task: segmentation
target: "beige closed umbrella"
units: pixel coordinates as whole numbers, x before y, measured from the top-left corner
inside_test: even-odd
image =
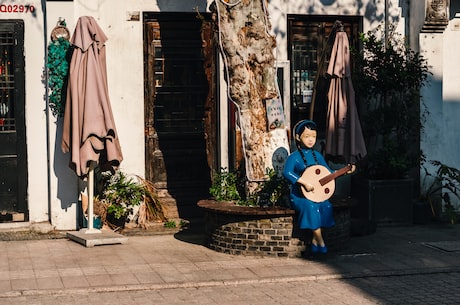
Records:
[[[62,143],[61,147],[64,153],[70,152],[70,166],[80,178],[88,178],[88,196],[89,200],[88,213],[88,232],[93,230],[92,224],[93,218],[92,212],[93,188],[93,170],[96,163],[103,169],[115,168],[119,166],[123,158],[109,98],[106,67],[106,54],[105,43],[108,39],[93,17],[84,16],[79,18],[71,40],[73,51],[70,63],[65,112],[64,117]]]
[[[349,42],[346,32],[339,30],[336,34],[327,71],[327,73],[330,77],[330,84],[328,92],[328,106],[326,128],[326,137],[325,154],[333,159],[340,160],[346,163],[354,163],[365,156],[367,152],[355,102],[355,94],[351,78],[350,55]]]

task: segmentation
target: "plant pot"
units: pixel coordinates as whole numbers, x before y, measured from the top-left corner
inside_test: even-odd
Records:
[[[378,226],[391,225],[409,225],[413,224],[413,179],[372,180],[360,177],[352,178],[352,191],[353,197],[357,198],[358,202],[357,206],[353,208],[351,214],[352,218],[361,219],[366,219],[377,224]]]
[[[102,222],[100,216],[95,215],[93,218],[93,228],[97,229],[101,229],[102,227]],[[88,217],[85,215],[83,218],[83,226],[84,228],[88,228]]]
[[[128,216],[124,215],[117,219],[114,215],[113,213],[108,213],[106,219],[106,221],[114,227],[117,228],[124,229],[126,223],[127,217]]]
[[[414,209],[413,216],[414,224],[427,224],[431,222],[432,218],[432,213],[430,205],[426,202],[417,201],[414,205]]]
[[[205,211],[205,232],[207,236],[207,245],[215,251],[235,255],[269,256],[284,257],[301,257],[312,237],[305,238],[308,230],[300,230],[296,222],[298,217],[295,211],[289,208],[279,207],[255,207],[239,206],[229,202],[222,202],[211,200],[200,200],[197,205]],[[330,251],[335,251],[345,248],[350,238],[350,210],[349,201],[337,201],[333,204],[336,227],[324,229],[324,238]]]

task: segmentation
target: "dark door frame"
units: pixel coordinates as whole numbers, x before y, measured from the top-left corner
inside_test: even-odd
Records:
[[[0,133],[0,169],[4,175],[0,191],[0,209],[5,217],[0,218],[0,222],[5,221],[28,221],[29,217],[27,192],[28,182],[27,153],[25,113],[25,69],[24,46],[24,20],[11,19],[9,20],[0,20],[0,30],[2,43],[7,46],[12,46],[8,51],[5,47],[5,52],[13,52],[11,65],[12,71],[10,71],[3,77],[12,77],[8,80],[3,79],[0,83],[0,90],[6,91],[8,95],[12,93],[13,97],[8,98],[9,108],[6,120],[7,124]]]
[[[203,15],[204,19],[200,22],[195,13],[162,13],[144,12],[144,44],[145,134],[145,157],[146,179],[152,182],[161,195],[160,200],[168,206],[168,210],[173,211],[170,217],[181,217],[196,213],[196,203],[193,198],[195,190],[201,190],[203,196],[208,196],[211,172],[216,161],[216,103],[215,94],[216,90],[215,81],[215,51],[213,45],[213,33],[209,15]],[[182,176],[177,176],[177,172],[170,170],[188,158],[190,171],[198,164],[202,164],[199,169],[204,174],[191,179],[187,182],[181,180]],[[202,99],[192,110],[185,104],[177,114],[167,112],[173,109],[178,97],[184,91],[191,90],[190,95]],[[195,29],[198,23],[198,31],[191,34],[196,38],[183,35],[180,31],[180,22],[192,22]],[[173,144],[176,138],[180,138],[180,134],[187,136],[185,140],[192,149],[184,154],[180,147],[176,150]],[[181,117],[185,120],[195,118],[190,122],[194,129],[183,129],[177,119]],[[191,70],[183,65],[187,60],[186,56],[190,56],[190,64],[195,65],[201,60],[202,64]],[[188,47],[177,43],[183,38],[186,45],[190,42],[191,53],[179,49]],[[189,97],[184,96],[178,103],[194,103]],[[198,88],[199,79],[207,83],[208,89]],[[171,71],[177,71],[178,75],[174,82],[171,78]],[[188,198],[182,193],[181,188],[190,189]],[[191,142],[196,142],[204,154],[200,158],[196,145]],[[184,52],[185,56],[178,59],[176,52]],[[161,63],[164,67],[163,74],[159,73]],[[191,79],[189,73],[196,73]],[[200,54],[195,51],[197,44],[201,48],[196,49]],[[184,83],[182,77],[189,80]],[[190,111],[190,116],[183,112]],[[173,81],[175,87],[170,87]],[[172,95],[166,95],[170,90]],[[195,155],[199,160],[193,159]],[[172,118],[169,123],[168,117]],[[175,88],[180,92],[175,92]]]

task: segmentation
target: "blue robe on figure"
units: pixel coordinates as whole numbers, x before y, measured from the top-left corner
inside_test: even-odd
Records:
[[[328,200],[318,203],[310,200],[304,197],[301,189],[301,185],[297,183],[298,180],[306,168],[313,165],[321,165],[325,167],[331,172],[333,172],[327,164],[322,155],[317,151],[313,149],[308,149],[302,148],[302,152],[306,160],[304,161],[299,150],[296,151],[289,155],[286,161],[283,172],[283,176],[292,184],[290,196],[291,205],[298,213],[298,220],[300,229],[310,229],[315,230],[319,228],[325,228],[334,226],[335,222],[333,216],[333,209],[332,205]]]

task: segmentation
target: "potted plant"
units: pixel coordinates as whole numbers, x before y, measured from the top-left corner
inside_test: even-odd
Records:
[[[103,218],[112,228],[124,228],[129,216],[134,214],[135,207],[137,209],[138,221],[138,225],[146,227],[146,222],[150,221],[154,218],[162,221],[166,220],[163,211],[163,209],[156,195],[154,190],[149,182],[137,176],[130,176],[118,169],[115,173],[105,172],[101,174],[101,187],[100,194],[97,198],[98,206],[105,210],[105,214]]]
[[[427,215],[432,216],[438,219],[446,218],[449,223],[454,224],[458,221],[457,211],[452,202],[451,195],[460,199],[460,172],[457,168],[451,167],[436,160],[429,161],[427,167],[425,162],[422,164],[423,178],[421,186],[421,193],[419,201],[419,214],[417,220],[420,224],[426,222]]]
[[[406,46],[402,37],[392,31],[386,36],[378,30],[359,35],[362,46],[362,51],[353,50],[354,71],[353,76],[353,81],[360,110],[364,136],[368,151],[368,155],[361,164],[358,175],[355,174],[352,191],[359,201],[355,214],[359,217],[367,217],[373,221],[383,223],[412,223],[412,207],[414,195],[414,181],[417,176],[420,160],[420,134],[423,129],[423,116],[420,111],[420,88],[425,85],[429,73],[427,62],[423,57]]]
[[[210,193],[216,201],[228,201],[243,206],[260,206],[264,207],[273,206],[281,206],[285,207],[288,205],[289,187],[285,179],[277,174],[274,169],[267,169],[266,172],[267,180],[259,183],[257,189],[249,195],[245,188],[246,179],[244,173],[240,171],[230,172],[225,168],[221,168],[220,172],[215,173],[213,182],[209,190]]]

